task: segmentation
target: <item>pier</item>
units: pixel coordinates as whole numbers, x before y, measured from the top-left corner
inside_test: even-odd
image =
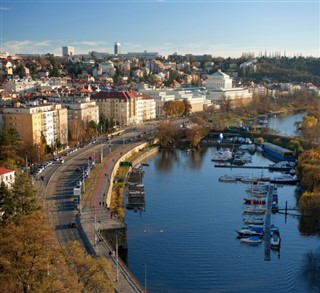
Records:
[[[275,188],[271,185],[269,188],[267,196],[267,209],[265,221],[265,234],[264,238],[265,242],[265,250],[264,259],[265,261],[269,261],[271,260],[270,253],[270,234],[271,216],[271,211],[272,197],[274,189]]]
[[[219,168],[231,168],[254,169],[266,169],[270,171],[271,171],[272,167],[268,166],[264,166],[248,165],[241,165],[223,164],[215,164],[214,167]],[[286,167],[282,167],[284,168],[279,168],[276,170],[280,172],[283,171],[288,171],[292,169],[293,168]]]

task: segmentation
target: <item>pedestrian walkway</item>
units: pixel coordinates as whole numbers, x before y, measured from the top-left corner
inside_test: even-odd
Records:
[[[81,209],[79,217],[80,227],[92,249],[97,256],[110,258],[114,268],[115,275],[117,275],[116,286],[117,292],[129,293],[134,292],[144,292],[144,290],[140,283],[135,279],[127,269],[127,267],[120,261],[112,250],[99,234],[100,230],[114,229],[124,227],[124,223],[116,219],[111,217],[110,213],[106,205],[106,198],[105,198],[110,182],[110,175],[114,167],[115,163],[120,157],[124,153],[131,149],[130,144],[125,147],[120,147],[103,158],[102,166],[97,166],[99,169],[95,183],[94,190],[90,199],[86,201]],[[118,266],[118,275],[116,272]]]

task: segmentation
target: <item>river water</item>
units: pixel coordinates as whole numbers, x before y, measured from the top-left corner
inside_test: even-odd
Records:
[[[150,167],[145,167],[144,181],[146,197],[146,209],[142,212],[126,211],[126,219],[128,230],[128,256],[127,261],[129,268],[143,285],[147,281],[148,292],[175,292],[179,293],[200,292],[319,292],[319,278],[312,274],[306,265],[310,253],[319,253],[320,237],[316,235],[304,235],[299,232],[299,217],[273,214],[270,221],[280,228],[282,243],[280,253],[271,250],[271,261],[265,261],[265,242],[255,246],[241,244],[236,237],[236,230],[243,226],[243,197],[248,196],[245,190],[251,186],[240,182],[234,183],[219,182],[218,178],[225,174],[241,174],[259,177],[262,173],[261,169],[241,169],[215,168],[211,158],[216,150],[215,148],[205,148],[200,151],[188,153],[183,151],[161,152],[148,161]],[[289,207],[296,206],[297,199],[294,186],[284,186],[279,189],[279,206],[284,208],[286,201]],[[253,158],[252,165],[266,166],[272,162],[257,152]],[[279,174],[263,170],[263,176],[274,176]]]

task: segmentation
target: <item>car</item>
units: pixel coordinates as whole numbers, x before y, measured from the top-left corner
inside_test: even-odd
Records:
[[[64,163],[64,159],[60,159],[60,163],[63,164]]]
[[[81,172],[81,167],[77,166],[75,169],[75,171],[79,172],[80,170]]]
[[[82,181],[77,181],[76,187],[79,188],[82,186]]]

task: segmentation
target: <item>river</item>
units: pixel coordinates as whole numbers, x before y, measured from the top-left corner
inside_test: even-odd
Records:
[[[299,217],[273,214],[270,221],[280,228],[282,243],[280,253],[271,250],[271,261],[264,261],[265,246],[264,242],[255,246],[243,245],[236,237],[236,230],[243,226],[243,197],[247,196],[246,191],[250,186],[243,183],[224,183],[217,181],[220,176],[226,174],[241,174],[257,176],[261,175],[261,169],[239,169],[215,168],[211,158],[216,150],[215,148],[205,148],[199,151],[188,153],[183,151],[161,152],[148,161],[149,167],[145,167],[144,181],[146,197],[146,209],[142,212],[126,211],[126,219],[128,230],[128,254],[127,261],[129,268],[142,284],[147,283],[148,292],[170,292],[185,293],[198,292],[202,293],[217,292],[319,292],[319,277],[314,275],[306,264],[311,252],[319,258],[320,239],[319,235],[304,235],[299,232]],[[296,206],[297,199],[294,186],[284,186],[279,189],[279,206],[284,208],[286,201],[289,207]],[[252,165],[266,166],[272,162],[257,152],[253,157]],[[278,174],[263,170],[263,176],[274,176]]]

